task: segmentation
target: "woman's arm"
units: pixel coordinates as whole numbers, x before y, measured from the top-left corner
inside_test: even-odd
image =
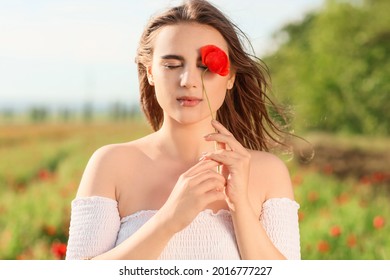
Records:
[[[240,207],[236,211],[232,212],[232,217],[238,246],[240,251],[241,259],[254,260],[265,259],[269,259],[273,260],[278,259],[286,259],[286,257],[277,249],[268,236],[264,228],[258,218],[250,207],[244,207]]]
[[[223,200],[224,196],[222,190],[225,183],[224,177],[213,171],[218,164],[217,162],[210,160],[202,160],[180,176],[179,179],[167,201],[160,210],[137,231],[127,239],[116,247],[110,249],[95,256],[85,256],[85,258],[102,259],[157,259],[173,235],[188,225],[208,204],[218,200]],[[98,196],[116,200],[115,179],[118,175],[116,172],[120,163],[120,156],[124,154],[114,146],[109,146],[98,150],[92,157],[87,166],[80,184],[77,196],[77,198]],[[71,231],[70,239],[90,232],[90,228],[95,224],[103,221],[95,220],[91,217],[90,227],[87,221],[85,226],[77,232]],[[96,237],[98,238],[105,235],[101,234]],[[87,215],[81,219],[88,219]],[[69,248],[73,251],[78,248]],[[100,243],[97,239],[95,243]]]
[[[237,211],[232,213],[238,242],[240,242],[240,248],[243,258],[252,259],[283,259],[291,257],[290,248],[296,249],[296,240],[292,240],[297,236],[293,237],[292,233],[299,231],[298,224],[297,205],[294,201],[294,196],[289,173],[284,163],[278,158],[272,154],[261,152],[251,152],[251,192],[257,194],[262,194],[262,203],[261,214],[253,212],[248,203],[243,202],[237,205]],[[298,235],[298,244],[299,242],[299,233]]]
[[[119,175],[119,171],[123,155],[121,148],[115,145],[108,145],[97,150],[90,159],[85,170],[77,193],[77,197],[72,204],[72,216],[68,246],[68,252],[67,259],[79,257],[83,259],[156,259],[160,254],[173,234],[164,224],[164,219],[160,218],[161,213],[158,213],[148,221],[136,232],[129,238],[115,248],[115,243],[120,226],[120,218],[116,194],[116,179]]]
[[[287,169],[282,161],[270,154],[262,152],[257,152],[249,153],[245,148],[241,146],[230,132],[219,123],[215,122],[213,124],[218,131],[218,133],[208,136],[205,140],[212,141],[218,141],[224,149],[216,152],[207,154],[207,157],[223,163],[223,170],[228,179],[226,190],[227,201],[230,208],[235,230],[236,238],[242,259],[286,259],[286,257],[273,243],[260,220],[260,215],[261,211],[257,211],[253,205],[253,196],[262,197],[263,202],[272,198],[283,198],[294,199],[290,178]],[[274,221],[282,226],[285,221]],[[282,231],[284,226],[272,230]]]

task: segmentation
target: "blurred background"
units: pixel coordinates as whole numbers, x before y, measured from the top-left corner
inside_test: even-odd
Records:
[[[70,213],[70,203],[76,193],[79,182],[88,159],[96,149],[106,144],[129,141],[143,136],[151,131],[139,109],[137,75],[134,60],[138,40],[150,16],[182,1],[157,0],[149,1],[96,1],[0,0],[0,259],[63,259],[66,251]],[[250,38],[256,53],[268,66],[272,80],[272,94],[288,111],[294,133],[303,137],[314,147],[315,155],[311,160],[301,154],[310,154],[312,150],[303,140],[295,143],[296,153],[286,161],[290,169],[296,197],[301,206],[299,213],[302,259],[390,259],[390,121],[390,23],[388,15],[390,2],[385,0],[300,0],[296,1],[214,0],[212,2],[228,15]]]

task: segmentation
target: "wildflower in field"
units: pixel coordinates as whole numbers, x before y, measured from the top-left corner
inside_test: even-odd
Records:
[[[292,183],[294,187],[296,187],[302,184],[303,180],[303,176],[298,174],[296,175],[292,178]]]
[[[384,182],[386,178],[386,174],[382,172],[381,172],[377,171],[379,172],[374,172],[371,176],[371,178],[372,182],[377,184],[380,183]]]
[[[375,216],[373,220],[373,224],[374,228],[379,229],[383,227],[385,223],[385,221],[384,217],[377,215],[379,216]]]
[[[309,201],[312,202],[314,202],[318,200],[318,193],[315,191],[311,191],[307,194],[309,195],[307,196]]]
[[[338,225],[334,226],[331,227],[329,232],[332,237],[337,237],[341,235],[342,231],[340,227],[341,226],[336,226]]]
[[[332,175],[334,171],[334,169],[332,165],[330,164],[326,164],[323,168],[323,170],[322,168],[324,174],[328,175]]]
[[[349,197],[347,193],[341,193],[340,195],[336,197],[336,202],[340,205],[347,203],[349,201]]]
[[[57,259],[64,259],[66,254],[66,248],[67,250],[66,244],[60,242],[56,242],[52,244],[51,250],[54,255]]]
[[[45,226],[44,226],[43,230],[46,234],[50,236],[54,236],[55,235],[57,231],[56,232],[56,227],[52,225],[47,225]]]
[[[369,185],[371,184],[371,180],[369,176],[365,175],[360,178],[360,183],[364,185]]]
[[[51,175],[49,171],[46,169],[41,169],[38,173],[38,177],[40,181],[48,181],[46,180],[50,179]]]
[[[355,247],[357,243],[357,239],[355,235],[353,234],[349,234],[351,235],[348,235],[347,239],[346,243],[347,241],[347,246],[350,248],[354,247],[354,245]]]
[[[328,252],[330,249],[330,245],[327,241],[323,240],[320,240],[317,245],[317,248],[319,252],[324,253]]]
[[[304,219],[305,215],[304,212],[300,211],[298,213],[298,221],[300,222]]]

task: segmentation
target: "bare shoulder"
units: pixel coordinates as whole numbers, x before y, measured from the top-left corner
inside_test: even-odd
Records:
[[[273,154],[267,152],[250,150],[251,158],[251,185],[254,192],[261,193],[262,199],[264,201],[271,198],[278,198],[285,197],[293,200],[294,198],[293,190],[291,181],[289,171],[286,165],[280,158]]]
[[[84,171],[76,197],[101,196],[116,199],[117,195],[116,187],[119,179],[123,177],[122,174],[128,170],[133,170],[132,167],[142,155],[142,151],[138,146],[138,140],[126,143],[112,144],[104,146],[98,149],[92,154]]]

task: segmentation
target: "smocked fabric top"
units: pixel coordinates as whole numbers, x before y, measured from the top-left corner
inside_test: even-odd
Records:
[[[72,201],[71,221],[69,231],[69,236],[66,259],[89,259],[110,250],[128,238],[153,216],[158,210],[142,210],[128,216],[120,218],[117,201],[105,197],[93,196],[94,197],[77,198]],[[195,260],[200,259],[241,259],[237,245],[231,216],[229,210],[219,210],[216,214],[208,209],[199,213],[197,217],[184,229],[174,235],[160,255],[159,259]],[[287,198],[273,198],[264,202],[261,215],[259,219],[272,242],[287,259],[300,259],[300,241],[298,219],[299,204]]]

